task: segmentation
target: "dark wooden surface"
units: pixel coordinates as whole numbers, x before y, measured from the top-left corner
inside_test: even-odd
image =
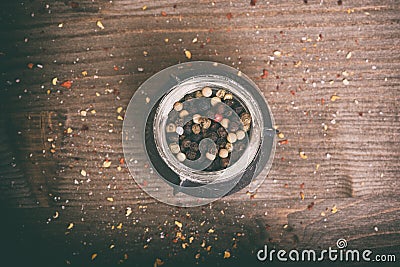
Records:
[[[2,257],[15,263],[51,263],[55,266],[66,264],[127,264],[132,266],[143,262],[151,267],[158,257],[168,264],[183,264],[190,266],[196,263],[228,264],[256,262],[255,252],[266,244],[276,248],[323,249],[335,245],[337,239],[345,238],[352,249],[372,249],[378,253],[395,254],[400,261],[400,196],[399,192],[400,158],[399,138],[400,64],[399,1],[345,1],[340,5],[335,1],[259,1],[253,6],[247,1],[127,1],[35,1],[2,3],[0,10],[1,115],[0,120],[0,179],[2,215]],[[152,75],[166,67],[187,61],[184,50],[192,51],[192,60],[211,60],[236,67],[256,82],[270,105],[278,127],[288,144],[278,144],[271,172],[255,195],[249,195],[245,190],[206,206],[197,208],[176,208],[155,201],[138,187],[120,160],[123,156],[121,141],[122,121],[118,119],[117,107],[126,108],[137,87]],[[137,176],[146,171],[143,155],[138,155]],[[179,230],[174,221],[181,221],[184,240],[173,241]],[[181,246],[192,236],[194,241],[185,249]],[[110,168],[101,167],[106,158],[112,162]],[[61,86],[64,81],[72,81],[71,89]],[[231,258],[223,259],[225,250],[231,251]],[[124,215],[128,206],[134,211],[128,216]],[[305,152],[307,159],[300,158],[299,151]],[[268,71],[267,77],[261,77],[264,69]],[[81,170],[86,170],[87,177],[81,176]],[[96,24],[101,20],[104,30]],[[82,110],[87,111],[87,116],[80,115]],[[51,83],[57,77],[57,85]]]

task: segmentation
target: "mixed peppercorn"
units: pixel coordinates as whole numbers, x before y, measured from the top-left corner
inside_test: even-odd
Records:
[[[199,90],[187,94],[175,103],[168,114],[168,118],[165,130],[170,151],[174,154],[177,160],[185,164],[189,161],[204,160],[210,162],[203,171],[216,171],[224,169],[236,162],[242,153],[232,153],[234,149],[239,152],[243,152],[247,145],[252,127],[252,119],[250,113],[237,97],[228,90],[221,88],[212,88],[207,86]],[[213,143],[201,141],[208,138]]]

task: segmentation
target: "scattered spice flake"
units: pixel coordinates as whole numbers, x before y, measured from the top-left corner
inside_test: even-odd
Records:
[[[208,233],[214,233],[216,231],[214,229],[210,228],[208,231]]]
[[[304,189],[305,184],[303,183],[305,182],[302,183],[299,185],[300,189]]]
[[[118,107],[117,110],[116,110],[118,114],[122,112],[123,108],[122,107]]]
[[[167,17],[167,13],[165,11],[161,11],[161,15],[165,17],[166,15]]]
[[[107,201],[112,202],[114,201],[113,197],[107,197]]]
[[[352,56],[352,52],[348,52],[346,56],[346,59],[350,59]]]
[[[72,223],[68,223],[70,224],[68,225],[67,230],[69,230],[73,228],[74,227],[74,223],[70,222]]]
[[[189,246],[188,243],[182,243],[182,248],[185,249]]]
[[[108,247],[111,249],[112,249],[116,246],[113,244],[112,244]]]
[[[200,253],[198,253],[195,255],[195,259],[199,259],[200,257]]]
[[[231,12],[230,12],[226,14],[227,19],[230,20],[234,17],[233,16]]]
[[[224,255],[223,258],[226,259],[231,257],[231,253],[228,251],[224,251]]]
[[[339,97],[341,96],[334,95],[332,95],[330,100],[333,102],[341,98]]]
[[[206,251],[210,252],[212,247],[213,246],[207,246]]]
[[[278,135],[279,138],[283,139],[284,137],[284,135],[281,131]]]
[[[33,63],[28,63],[27,66],[29,69],[32,69],[34,65]]]
[[[349,85],[350,84],[348,80],[346,78],[342,80],[343,84],[345,85]]]
[[[192,55],[190,51],[189,50],[185,50],[184,52],[187,59],[191,59],[192,57]]]
[[[260,76],[261,78],[262,79],[266,79],[267,78],[269,73],[268,74],[268,70],[264,69],[263,69],[262,73],[264,73]]]
[[[289,142],[286,138],[285,140],[281,140],[277,143],[280,145],[285,145],[289,143]]]
[[[301,200],[304,200],[305,196],[305,195],[301,190],[300,195]]]
[[[127,217],[132,213],[132,209],[129,207],[127,207],[125,215]]]
[[[99,255],[97,253],[93,253],[91,256],[91,260],[93,260]]]
[[[179,227],[179,228],[183,228],[181,227],[183,226],[181,222],[177,221],[175,221],[175,225]]]
[[[151,102],[149,101],[152,100],[148,97],[146,97],[145,100],[147,104]]]
[[[319,214],[324,217],[325,215],[326,217],[325,211],[324,213],[323,211]]]
[[[52,85],[57,85],[58,80],[57,77],[54,77],[52,80]]]
[[[110,162],[107,158],[103,163],[103,167],[105,168],[109,168],[111,165],[111,160]]]
[[[304,151],[300,151],[299,154],[302,159],[307,159],[308,157],[305,153]]]
[[[72,81],[68,80],[63,82],[62,81],[61,86],[67,89],[70,89],[72,86]],[[55,85],[54,82],[53,85]],[[55,79],[57,79],[56,77]]]
[[[88,74],[88,72],[87,71],[83,71],[81,72],[82,76],[86,77]]]
[[[121,223],[119,223],[116,228],[118,229],[122,229],[123,224]]]
[[[118,115],[117,120],[121,120],[121,122],[124,118],[120,115]]]
[[[255,6],[257,2],[257,0],[250,0],[250,4],[251,6]]]
[[[80,172],[81,175],[85,177],[86,177],[87,174],[85,170],[82,169]]]
[[[307,207],[308,210],[310,210],[314,207],[315,203],[313,202],[311,202]]]
[[[59,213],[57,210],[53,216],[54,220],[55,219],[59,217]]]
[[[73,129],[69,127],[69,129],[68,127],[66,131],[69,135],[70,134],[73,132]]]
[[[105,28],[101,21],[99,19],[96,23],[96,24],[99,28],[103,30]]]
[[[331,210],[331,211],[334,215],[338,210],[336,205],[334,205]]]
[[[145,5],[141,7],[143,8],[142,9],[143,11],[147,10],[147,6]]]
[[[281,51],[277,50],[276,49],[273,53],[275,56],[280,57],[281,57],[282,53]]]
[[[163,265],[164,263],[161,259],[157,258],[156,257],[155,263],[154,261],[153,267],[157,267]]]

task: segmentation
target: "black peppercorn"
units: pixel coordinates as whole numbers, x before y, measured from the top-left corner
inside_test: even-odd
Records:
[[[190,150],[194,152],[197,152],[199,150],[199,146],[198,143],[194,142],[193,141],[190,145]]]
[[[221,147],[219,148],[224,148],[226,146],[227,142],[225,138],[219,138],[216,142],[217,146]]]
[[[217,133],[213,132],[211,132],[207,134],[207,138],[209,138],[214,142],[216,142],[218,138],[218,137]]]
[[[191,140],[195,142],[197,142],[201,141],[202,138],[203,140],[203,136],[200,134],[195,134],[191,135]]]
[[[195,160],[197,156],[197,153],[193,151],[188,151],[186,154],[186,158],[190,160]]]
[[[235,122],[231,122],[229,126],[229,130],[232,132],[235,132],[239,130],[239,124]]]
[[[226,138],[227,134],[228,134],[225,128],[224,127],[220,127],[219,129],[218,127],[217,134],[222,138]]]
[[[191,140],[187,139],[186,139],[182,141],[181,145],[181,149],[185,151],[185,150],[189,149],[191,144]]]
[[[225,100],[224,102],[227,106],[232,107],[234,104],[234,100],[230,99]]]
[[[240,116],[245,110],[243,106],[238,106],[234,108],[235,112],[236,113]]]
[[[229,157],[227,158],[222,158],[220,161],[220,166],[223,168],[227,168],[230,162],[230,158]]]
[[[186,135],[190,135],[192,133],[192,129],[191,125],[187,123],[183,128],[184,130],[184,134]]]

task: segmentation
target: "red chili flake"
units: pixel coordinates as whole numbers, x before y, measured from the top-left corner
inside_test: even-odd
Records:
[[[209,37],[206,38],[206,43],[210,43],[211,42],[211,38]]]
[[[290,90],[290,93],[294,96],[295,95],[295,91],[294,90]]]
[[[120,70],[119,69],[118,66],[114,65],[113,69],[116,71]]]
[[[233,18],[233,16],[231,12],[230,12],[226,14],[227,19],[229,20]]]
[[[142,186],[146,187],[148,184],[147,180],[144,180],[142,184]]]
[[[61,86],[65,88],[70,89],[72,85],[72,81],[70,81],[68,80],[63,82],[62,81]]]
[[[260,77],[262,78],[260,79],[264,79],[268,77],[268,71],[265,69],[263,69],[263,73]]]
[[[287,183],[285,183],[284,186],[284,188],[288,188],[289,187]]]
[[[223,118],[224,117],[220,114],[215,114],[215,121],[217,122],[221,122]]]
[[[324,105],[325,101],[324,98],[321,98],[321,105]]]
[[[251,6],[255,6],[257,2],[257,0],[250,0],[250,4]]]
[[[34,65],[33,63],[28,63],[27,66],[29,69],[32,69]]]
[[[363,112],[359,112],[359,116],[363,116]]]
[[[165,17],[166,15],[167,17],[167,14],[164,10],[163,12],[162,10],[161,15]]]
[[[279,145],[285,145],[289,143],[288,140],[280,140],[279,143]]]
[[[300,183],[300,188],[303,189],[304,189],[304,185],[305,185],[303,182],[301,185]]]
[[[120,158],[119,161],[119,162],[122,166],[124,163],[124,158]]]
[[[314,202],[311,202],[307,207],[308,210],[311,210],[315,204]]]

